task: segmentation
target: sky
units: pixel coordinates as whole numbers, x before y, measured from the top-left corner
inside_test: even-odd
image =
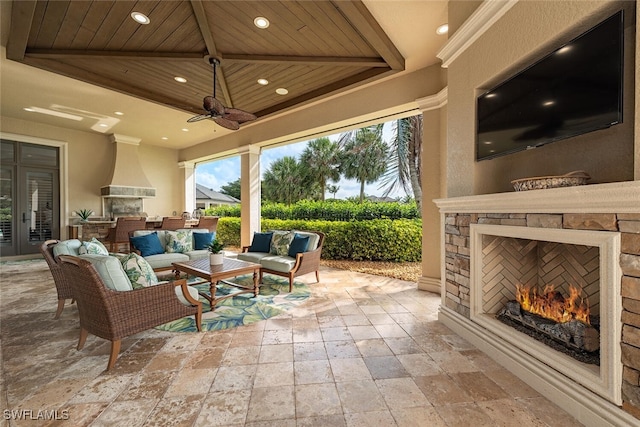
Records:
[[[198,164],[196,168],[196,182],[214,190],[219,191],[223,185],[236,180],[240,177],[240,155],[226,159]],[[298,159],[306,147],[308,140],[283,146],[262,150],[261,157],[261,175],[268,170],[273,162],[286,156],[291,156]],[[330,184],[338,185],[339,189],[335,196],[339,199],[359,196],[360,185],[357,181],[343,178],[336,184],[330,181]],[[378,188],[380,184],[376,183],[365,184],[365,195],[382,196],[383,190]],[[392,138],[392,127],[390,121],[383,126],[383,140],[388,143]],[[400,190],[390,194],[390,197],[405,197],[404,191]],[[340,134],[328,136],[330,140],[337,141]],[[326,193],[325,198],[334,198],[333,194]]]

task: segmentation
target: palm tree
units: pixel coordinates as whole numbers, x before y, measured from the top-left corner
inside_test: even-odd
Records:
[[[393,129],[395,136],[391,144],[390,156],[388,162],[389,166],[381,181],[381,187],[386,187],[382,196],[386,196],[399,187],[403,189],[407,194],[412,194],[418,208],[418,212],[421,213],[422,198],[421,181],[421,158],[423,127],[422,114],[397,120],[394,124]]]
[[[336,194],[340,188],[341,187],[336,185],[330,184],[328,184],[327,187],[327,192],[328,192],[333,195],[334,200],[336,198]]]
[[[339,162],[339,147],[337,143],[330,141],[328,137],[324,137],[310,141],[300,157],[300,162],[305,164],[311,177],[317,181],[320,188],[321,200],[325,201],[325,194],[328,180],[336,182],[340,179]]]
[[[286,156],[273,162],[270,167],[263,175],[262,188],[263,198],[268,201],[283,203],[289,205],[303,199],[313,195],[314,183],[306,172],[306,167],[300,163],[293,157]]]
[[[360,204],[364,199],[364,189],[366,183],[373,183],[385,173],[387,167],[386,162],[389,149],[387,145],[382,139],[382,134],[383,124],[370,126],[342,134],[340,138],[339,142],[342,147],[342,156],[341,169],[346,177],[356,179],[360,184]]]

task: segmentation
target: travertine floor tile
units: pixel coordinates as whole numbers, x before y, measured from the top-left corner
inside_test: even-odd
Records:
[[[312,295],[306,303],[277,317],[228,330],[197,333],[174,333],[152,329],[124,339],[115,369],[105,373],[111,343],[90,335],[82,351],[77,351],[78,317],[77,306],[68,304],[59,320],[53,320],[56,296],[52,278],[44,261],[27,262],[24,272],[10,264],[10,282],[5,263],[0,263],[0,350],[3,372],[0,378],[0,391],[7,409],[32,408],[68,410],[69,421],[13,422],[9,426],[143,426],[308,427],[344,426],[385,427],[393,426],[462,427],[474,426],[571,427],[580,425],[574,419],[437,320],[440,296],[417,290],[414,283],[322,267],[321,284],[311,275],[298,278],[308,284]]]

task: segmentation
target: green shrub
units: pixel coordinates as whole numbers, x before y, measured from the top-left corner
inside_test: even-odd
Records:
[[[418,219],[418,210],[415,202],[410,203],[388,202],[368,202],[358,203],[350,201],[336,200],[316,201],[304,200],[291,205],[275,203],[263,203],[261,209],[262,218],[270,219],[311,220],[345,221],[379,219]],[[224,206],[206,210],[206,215],[214,215],[224,217],[240,217],[240,206]]]
[[[326,259],[344,259],[407,262],[421,261],[422,227],[421,220],[397,220],[381,219],[361,221],[286,220],[263,218],[261,222],[262,231],[280,230],[322,231],[325,235],[322,257]],[[240,218],[221,218],[218,224],[218,238],[227,245],[240,246]]]

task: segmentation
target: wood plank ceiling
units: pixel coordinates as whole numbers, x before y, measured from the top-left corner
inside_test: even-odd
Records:
[[[183,1],[13,1],[12,22],[7,48],[7,58],[63,75],[192,113],[202,114],[202,98],[212,93],[212,68],[207,58],[216,57],[222,61],[217,74],[216,95],[226,106],[246,110],[262,117],[357,84],[403,70],[405,60],[360,0],[350,1],[203,1],[199,0]],[[144,13],[151,20],[148,25],[137,24],[130,16],[135,11]],[[266,17],[271,23],[267,29],[259,29],[254,24],[254,17]],[[288,95],[276,95],[275,88],[288,89]],[[176,83],[175,76],[186,77],[187,83]],[[267,79],[270,83],[264,86],[257,84],[259,78]]]

